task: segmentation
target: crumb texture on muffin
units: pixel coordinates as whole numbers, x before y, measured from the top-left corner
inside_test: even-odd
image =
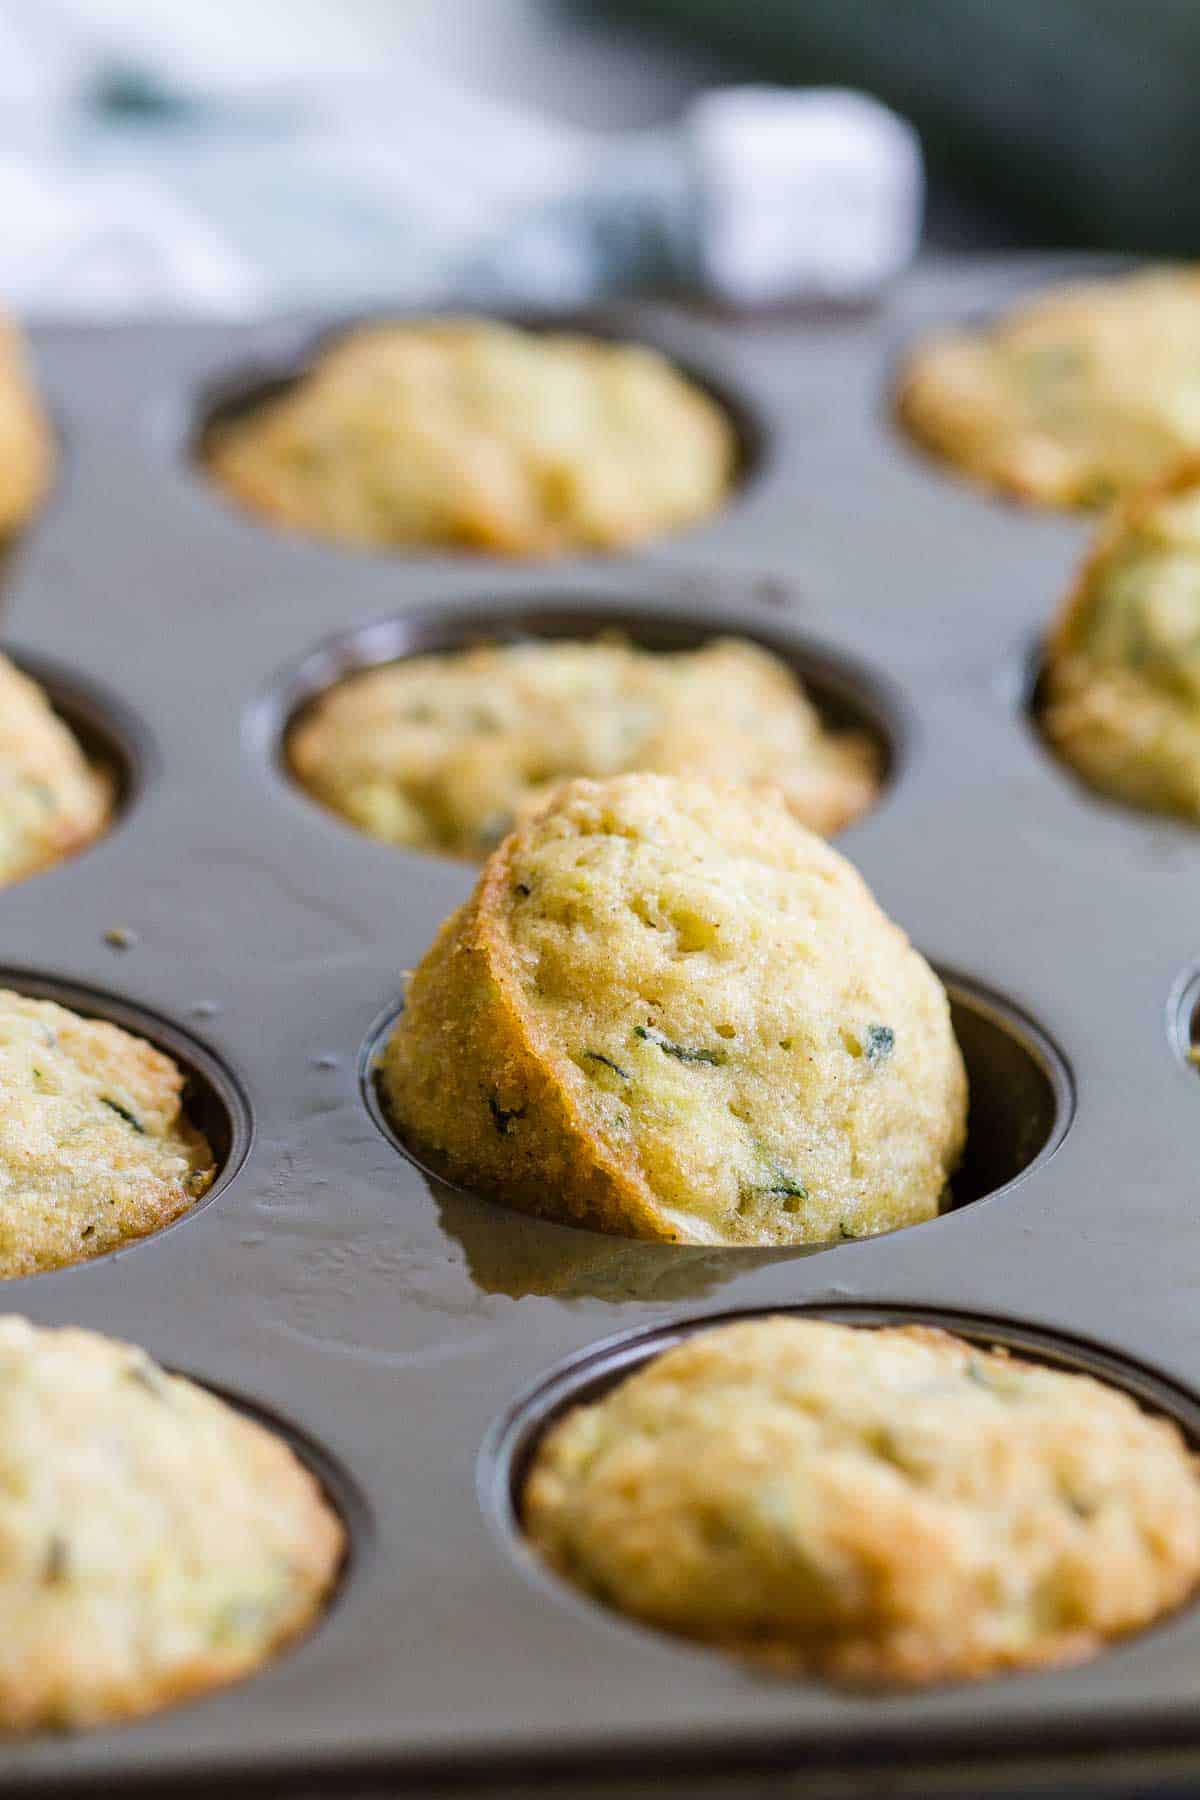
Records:
[[[213,1150],[182,1110],[183,1073],[171,1059],[150,1044],[108,1022],[82,1017],[54,1003],[0,990],[0,1277],[22,1276],[93,1257],[169,1224],[207,1191],[215,1175]]]
[[[1064,507],[1097,506],[1162,473],[1180,455],[1200,448],[1200,268],[1167,267],[1050,290],[1018,307],[990,328],[937,336],[915,354],[903,374],[898,395],[900,415],[916,439],[978,480],[1029,501]]]
[[[488,859],[470,901],[447,922],[416,972],[381,1066],[382,1095],[394,1122],[414,1149],[449,1179],[528,1210],[613,1232],[679,1242],[766,1244],[837,1240],[890,1229],[935,1215],[964,1140],[967,1085],[945,994],[930,968],[880,910],[852,865],[792,818],[779,795],[640,774],[567,784]]]
[[[52,464],[52,442],[48,422],[33,384],[23,340],[14,324],[0,315],[0,547],[28,521],[48,489]]]
[[[1095,789],[1134,806],[1200,820],[1200,456],[1186,460],[1161,481],[1129,497],[1104,526],[1051,635],[1046,657],[1041,725],[1060,755]]]
[[[463,318],[390,323],[357,330],[326,349],[287,392],[211,429],[204,453],[211,472],[242,505],[280,526],[363,546],[444,545],[517,556],[619,549],[704,518],[720,504],[735,475],[738,443],[722,408],[652,348],[569,334],[532,332],[489,320]]]
[[[112,783],[104,773],[91,766],[68,726],[56,716],[41,688],[0,654],[0,887],[40,870],[84,847],[102,832],[112,812]]]
[[[5,1620],[0,1642],[0,1731],[85,1727],[149,1712],[248,1674],[311,1624],[337,1576],[345,1537],[318,1484],[281,1439],[193,1383],[166,1373],[140,1349],[86,1331],[41,1329],[12,1314],[0,1320],[0,1589]]]
[[[316,798],[371,835],[405,846],[476,859],[486,856],[526,810],[544,803],[555,784],[572,777],[602,778],[637,770],[776,785],[799,820],[825,835],[839,829],[871,805],[880,777],[878,749],[866,733],[828,731],[789,669],[771,653],[744,639],[719,639],[690,652],[654,653],[614,637],[588,641],[529,641],[412,658],[350,676],[315,701],[288,737],[288,756],[294,775]]]
[[[1035,1365],[927,1327],[867,1328],[780,1315],[698,1332],[551,1427],[536,1453],[523,1495],[524,1529],[549,1566],[590,1594],[646,1623],[793,1670],[856,1683],[909,1685],[1078,1661],[1183,1603],[1200,1578],[1200,1487],[1195,1460],[1174,1423],[1144,1413],[1129,1396],[1094,1379]]]

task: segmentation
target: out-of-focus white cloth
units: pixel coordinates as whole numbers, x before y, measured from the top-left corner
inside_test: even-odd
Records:
[[[647,285],[692,285],[746,306],[813,294],[838,298],[870,294],[909,261],[918,239],[923,184],[919,148],[908,125],[861,94],[725,89],[701,98],[678,128],[617,134],[589,131],[474,93],[419,59],[397,27],[396,0],[245,0],[236,8],[188,8],[152,0],[0,0],[0,296],[26,313],[106,315],[183,311],[242,315],[281,307],[421,303],[435,298],[561,306]]]

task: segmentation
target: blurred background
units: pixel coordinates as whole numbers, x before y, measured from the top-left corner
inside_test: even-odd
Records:
[[[1192,254],[1200,244],[1195,76],[1200,60],[1200,6],[1188,0],[872,0],[362,0],[0,0],[0,296],[30,313],[216,312],[474,297],[568,305],[613,291],[680,289],[743,307],[871,297],[915,252],[1050,245]],[[890,109],[856,103],[851,88]]]

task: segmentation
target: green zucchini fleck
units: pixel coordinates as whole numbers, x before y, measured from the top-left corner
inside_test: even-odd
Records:
[[[495,1094],[488,1094],[488,1104],[494,1128],[500,1136],[507,1136],[511,1129],[513,1122],[523,1117],[525,1112],[525,1108],[504,1109]]]
[[[127,1378],[141,1387],[157,1400],[165,1400],[169,1392],[166,1377],[153,1364],[143,1358],[127,1364],[124,1372]]]
[[[53,1534],[48,1543],[43,1564],[42,1577],[44,1585],[51,1586],[58,1585],[65,1581],[69,1572],[70,1556],[68,1541],[60,1534]]]
[[[884,1063],[892,1053],[895,1042],[895,1031],[889,1026],[877,1024],[870,1024],[867,1030],[865,1053],[868,1063],[873,1067],[878,1067]]]
[[[809,1198],[808,1190],[801,1182],[789,1176],[781,1175],[778,1181],[759,1190],[773,1196],[788,1197],[803,1199]]]
[[[260,1630],[275,1608],[274,1598],[266,1596],[234,1598],[222,1606],[212,1620],[209,1634],[214,1645],[222,1645],[236,1641]]]
[[[845,1221],[839,1221],[839,1235],[842,1240],[853,1241],[857,1239],[858,1235],[855,1231],[846,1225]]]
[[[133,1129],[140,1135],[147,1135],[144,1127],[133,1113],[117,1102],[109,1097],[101,1096],[101,1102],[120,1117]]]
[[[1021,1376],[1010,1369],[1004,1369],[1002,1373],[994,1374],[981,1360],[973,1359],[966,1367],[966,1375],[973,1383],[1004,1399],[1010,1398],[1017,1394],[1023,1385]]]
[[[603,1054],[592,1050],[586,1050],[582,1053],[585,1059],[601,1065],[607,1068],[623,1080],[631,1079],[630,1073],[610,1058]]]
[[[667,1055],[683,1063],[698,1063],[718,1067],[723,1066],[727,1060],[727,1052],[700,1048],[690,1048],[671,1041],[653,1028],[637,1025],[634,1029],[635,1035],[645,1041],[655,1044]]]

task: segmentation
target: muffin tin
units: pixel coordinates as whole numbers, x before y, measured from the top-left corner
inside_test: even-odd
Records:
[[[73,860],[0,893],[2,979],[142,1030],[180,1059],[224,1167],[205,1202],[163,1233],[96,1262],[6,1285],[5,1307],[126,1336],[290,1432],[346,1515],[353,1551],[339,1595],[315,1633],[253,1681],[127,1728],[5,1744],[0,1769],[7,1794],[253,1792],[687,1794],[851,1791],[877,1777],[893,1793],[988,1792],[1038,1779],[1184,1782],[1200,1771],[1200,1607],[1078,1668],[901,1696],[866,1697],[770,1678],[613,1617],[534,1567],[515,1526],[514,1489],[534,1435],[554,1410],[705,1319],[790,1306],[873,1320],[921,1316],[1118,1380],[1200,1438],[1200,1208],[1193,1200],[1200,1090],[1187,1054],[1200,1016],[1199,835],[1093,799],[1042,747],[1028,711],[1037,641],[1090,534],[1088,521],[1013,509],[958,482],[897,435],[887,405],[895,358],[919,329],[990,309],[1078,263],[1008,259],[925,267],[876,314],[739,323],[661,306],[616,307],[591,324],[657,342],[737,401],[755,447],[741,490],[711,523],[629,558],[518,566],[453,555],[375,556],[272,533],[229,507],[191,460],[209,407],[264,370],[281,380],[331,321],[42,331],[34,341],[63,442],[58,490],[5,569],[3,641],[122,776],[122,812],[109,836]],[[839,842],[949,982],[974,1088],[971,1140],[953,1211],[896,1235],[807,1252],[675,1248],[614,1240],[538,1222],[428,1179],[393,1139],[373,1094],[372,1054],[398,1003],[400,978],[474,879],[470,867],[402,852],[359,835],[290,785],[280,747],[294,710],[348,666],[494,634],[588,632],[610,623],[666,647],[737,629],[785,654],[832,717],[867,724],[889,745],[889,777],[878,806]]]

